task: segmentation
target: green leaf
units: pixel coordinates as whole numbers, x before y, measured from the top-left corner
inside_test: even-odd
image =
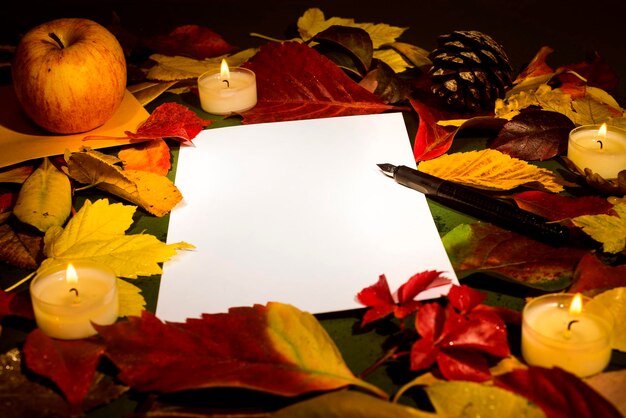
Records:
[[[452,417],[511,418],[538,418],[545,417],[544,411],[524,398],[509,391],[492,386],[472,382],[452,381],[450,382],[436,383],[425,388],[431,402],[439,414]]]
[[[584,215],[572,219],[572,222],[595,240],[603,244],[603,248],[605,252],[616,253],[623,251],[626,247],[626,203],[621,203],[614,206],[613,210],[617,213],[618,216],[604,215]]]
[[[71,187],[69,178],[48,161],[45,157],[42,163],[25,181],[19,193],[13,212],[19,220],[36,228],[43,232],[47,231],[50,227],[63,225],[71,211]]]

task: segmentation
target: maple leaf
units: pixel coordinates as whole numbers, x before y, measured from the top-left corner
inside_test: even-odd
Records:
[[[626,203],[621,203],[614,206],[613,209],[618,216],[606,215],[602,214],[596,215],[584,215],[572,218],[572,222],[595,240],[603,244],[604,251],[610,253],[617,253],[623,251],[626,247]]]
[[[138,391],[154,391],[168,393],[186,390],[214,387],[232,387],[253,389],[283,396],[295,396],[314,391],[331,390],[353,385],[366,389],[379,396],[386,397],[379,389],[355,377],[347,367],[332,340],[313,316],[290,305],[271,302],[264,306],[230,308],[228,313],[202,315],[200,319],[187,319],[185,323],[162,322],[152,314],[144,311],[141,318],[131,317],[126,321],[107,326],[95,326],[107,346],[106,356],[120,369],[119,379]]]
[[[136,134],[125,130],[125,134],[130,138],[135,139],[146,139],[169,138],[176,139],[184,143],[189,143],[205,127],[210,125],[213,121],[200,118],[195,113],[184,106],[174,102],[168,102],[159,106],[152,112],[147,120],[138,128]]]
[[[204,59],[224,55],[233,51],[235,47],[227,43],[219,34],[208,28],[197,25],[185,25],[174,28],[168,35],[157,35],[147,40],[146,45],[166,55],[179,55],[186,56],[197,59]]]
[[[258,101],[254,108],[242,114],[244,124],[330,117],[381,113],[395,107],[384,103],[372,93],[360,86],[347,75],[335,64],[309,46],[295,42],[273,43],[263,45],[255,56],[243,66],[256,72]]]
[[[165,176],[146,171],[132,170],[122,170],[115,165],[119,160],[97,151],[88,150],[70,154],[68,158],[68,172],[71,178],[81,183],[93,186],[122,198],[141,207],[151,214],[160,217],[170,212],[182,199],[182,195],[174,183]]]
[[[611,343],[611,347],[626,353],[626,322],[614,319],[626,317],[626,286],[612,288],[594,296],[590,301],[585,304],[585,309],[591,312],[595,312],[601,315],[605,313],[610,316],[609,320],[613,325]]]
[[[170,156],[170,149],[165,141],[161,138],[139,144],[135,146],[125,148],[119,151],[118,156],[122,162],[125,170],[131,169],[132,170],[149,171],[162,176],[166,175],[171,167]]]
[[[145,298],[141,294],[141,289],[128,281],[117,278],[117,287],[119,302],[119,310],[118,315],[119,317],[132,316],[140,316],[143,311],[145,310],[146,304]]]
[[[526,191],[512,196],[519,207],[527,211],[534,213],[552,221],[558,221],[583,215],[588,215],[607,214],[612,211],[613,206],[607,199],[596,196],[569,197],[541,191]]]
[[[622,416],[617,409],[582,380],[573,374],[559,368],[550,369],[532,366],[526,369],[516,369],[509,373],[494,378],[495,385],[520,395],[539,406],[546,414],[547,418],[569,418],[574,416],[582,418],[604,417],[609,418],[613,417],[617,418]]]
[[[36,329],[27,336],[23,351],[25,361],[29,370],[54,382],[64,395],[75,413],[82,411],[81,403],[85,398],[94,380],[97,366],[105,350],[104,346],[93,339],[71,340],[61,340],[48,337],[40,329]]]
[[[474,151],[446,154],[431,160],[419,162],[418,170],[446,180],[474,187],[495,190],[510,190],[522,185],[531,185],[538,184],[543,188],[553,192],[559,192],[563,190],[562,181],[559,176],[550,170],[535,166],[492,149],[487,149],[479,151]]]
[[[176,254],[177,250],[192,248],[192,246],[182,242],[171,244],[165,244],[152,235],[146,234],[125,235],[126,229],[131,225],[136,207],[115,203],[110,205],[106,199],[101,199],[92,203],[88,200],[68,222],[65,228],[57,227],[49,228],[44,237],[44,253],[48,258],[42,262],[39,271],[58,264],[66,264],[71,261],[89,260],[110,266],[118,277],[134,278],[162,273],[159,263],[165,262]]]
[[[470,225],[464,224],[458,226],[444,236],[442,240],[454,268],[458,275],[465,276],[478,271],[491,274],[523,285],[549,291],[561,290],[570,285],[574,275],[575,268],[579,261],[588,251],[584,248],[566,247],[554,247],[534,240],[522,235],[502,229],[490,224],[478,222]]]
[[[574,276],[574,280],[568,291],[574,293],[584,293],[591,296],[616,287],[626,286],[626,265],[613,266],[603,263],[594,253],[589,253],[582,257],[576,268]]]
[[[379,276],[378,282],[360,291],[357,295],[357,300],[364,305],[370,308],[365,314],[361,326],[382,318],[392,313],[399,319],[406,317],[418,309],[421,303],[415,299],[420,293],[427,289],[448,284],[450,280],[441,276],[442,272],[434,271],[424,271],[413,276],[405,283],[400,286],[397,292],[397,303],[392,294],[391,294],[387,280],[384,274]]]

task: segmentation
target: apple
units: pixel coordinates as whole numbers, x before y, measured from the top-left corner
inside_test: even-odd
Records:
[[[61,18],[44,23],[28,31],[20,41],[16,49],[11,68],[14,89],[18,100],[26,114],[39,126],[53,133],[70,134],[89,131],[103,124],[110,119],[122,102],[126,89],[126,63],[123,49],[115,36],[107,29],[94,21],[83,18]]]

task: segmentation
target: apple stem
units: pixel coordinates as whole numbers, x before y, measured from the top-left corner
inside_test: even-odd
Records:
[[[48,34],[59,46],[62,50],[64,47],[64,45],[60,38],[54,33],[52,32]]]

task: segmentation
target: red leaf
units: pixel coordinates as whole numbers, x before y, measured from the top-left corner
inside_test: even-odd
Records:
[[[513,84],[517,84],[527,78],[540,76],[554,73],[554,71],[546,62],[547,57],[554,51],[551,47],[543,46],[539,51],[532,60],[530,64],[521,72],[519,74]]]
[[[0,194],[0,214],[10,211],[14,206],[18,196],[18,192],[5,192]]]
[[[443,119],[443,113],[435,110],[416,100],[410,98],[410,103],[419,115],[419,122],[418,129],[414,143],[414,155],[415,161],[428,160],[442,155],[448,151],[451,146],[455,134],[459,128],[452,126],[443,126],[437,125],[437,121]]]
[[[454,285],[450,289],[448,293],[448,298],[452,306],[458,310],[459,312],[463,314],[467,313],[483,302],[488,297],[486,293],[473,289],[466,285],[462,285],[458,286]]]
[[[6,316],[16,316],[34,320],[34,314],[30,297],[28,292],[6,292],[0,289],[0,320]]]
[[[532,366],[527,369],[518,369],[503,375],[494,378],[495,385],[518,394],[535,403],[542,409],[548,418],[568,418],[572,417],[585,418],[593,418],[598,417],[609,418],[613,417],[617,418],[622,416],[617,409],[582,380],[576,376],[559,368],[550,369]]]
[[[570,197],[539,191],[528,191],[517,194],[513,198],[519,207],[528,211],[542,216],[552,221],[557,221],[584,215],[610,214],[612,210],[613,206],[607,199],[595,196]]]
[[[471,349],[499,357],[505,357],[510,355],[505,324],[497,314],[489,312],[480,312],[459,323],[442,341],[442,345],[449,345],[450,348],[444,351],[450,351],[452,348]]]
[[[398,301],[401,305],[411,301],[420,293],[427,289],[439,286],[446,285],[450,283],[449,279],[441,276],[442,272],[430,270],[418,273],[413,276],[405,283],[398,288]]]
[[[626,265],[612,266],[605,264],[592,253],[587,253],[580,261],[574,274],[574,281],[568,291],[575,293],[580,292],[592,296],[614,288],[626,286]]]
[[[213,121],[203,119],[198,117],[195,113],[184,106],[170,101],[159,106],[152,112],[150,116],[138,129],[135,134],[125,130],[125,134],[130,138],[135,139],[145,139],[172,138],[189,142],[205,127],[210,125]]]
[[[97,366],[105,350],[104,346],[92,339],[72,340],[60,340],[49,337],[36,328],[27,337],[23,350],[26,364],[29,370],[53,381],[62,392],[70,404],[75,410],[80,411],[82,402],[88,393],[93,381]]]
[[[436,359],[439,369],[444,377],[449,380],[464,380],[478,382],[487,381],[491,376],[490,371],[486,359],[479,354],[474,352],[461,350],[440,351]]]
[[[361,326],[384,317],[392,313],[395,306],[395,302],[390,291],[387,280],[384,274],[379,276],[379,279],[377,283],[362,290],[357,294],[357,300],[364,305],[371,308],[365,314]]]
[[[147,41],[148,46],[155,49],[160,53],[166,55],[175,55],[186,56],[200,60],[207,58],[215,57],[232,52],[236,48],[229,44],[219,35],[212,30],[198,25],[185,25],[176,28],[167,35],[159,35]]]
[[[587,80],[587,85],[596,87],[606,91],[610,91],[618,87],[619,78],[616,72],[611,68],[609,66],[606,61],[596,54],[593,61],[586,61],[575,64],[570,64],[558,69],[565,71],[570,70],[575,72],[583,77]],[[574,79],[583,82],[579,78],[567,73],[563,73],[559,77],[562,83],[568,83],[569,80]]]
[[[247,124],[352,115],[375,114],[395,108],[384,103],[372,93],[357,84],[334,63],[307,45],[295,42],[271,43],[261,46],[259,51],[245,66],[256,73],[258,101],[256,106],[243,114],[243,123]]]
[[[428,303],[421,307],[416,316],[415,325],[417,332],[421,335],[423,339],[433,342],[439,339],[443,332],[447,317],[445,309],[440,305],[436,303]]]
[[[415,371],[418,370],[422,370],[430,367],[436,360],[440,350],[434,345],[432,340],[427,338],[422,338],[414,343],[411,349],[410,358],[410,369]]]

